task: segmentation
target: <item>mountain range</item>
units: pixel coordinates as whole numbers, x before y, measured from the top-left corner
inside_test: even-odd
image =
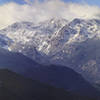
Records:
[[[91,83],[92,85],[96,84],[100,84],[100,67],[99,69],[100,63],[100,52],[99,54],[100,48],[100,20],[94,19],[77,19],[77,18],[71,21],[69,21],[64,19],[52,18],[54,19],[47,20],[43,22],[36,24],[33,22],[17,22],[11,25],[10,25],[4,29],[0,30],[0,64],[1,68],[8,68],[13,71],[16,72],[20,73],[26,77],[30,77],[34,80],[39,80],[40,82],[55,86],[58,88],[63,88],[70,91],[83,94],[83,90],[85,94],[89,94],[93,93],[91,89],[90,88],[92,88]],[[91,90],[91,93],[89,93],[90,91]],[[72,83],[75,82],[75,84]],[[87,89],[85,88],[88,87]]]

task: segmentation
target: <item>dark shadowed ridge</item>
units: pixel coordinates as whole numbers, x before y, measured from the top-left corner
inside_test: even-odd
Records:
[[[95,100],[93,99],[89,99],[91,98],[75,95],[71,94],[71,93],[66,91],[62,89],[56,88],[53,87],[45,84],[43,84],[37,81],[26,78],[25,78],[22,76],[10,71],[6,69],[2,69],[1,71],[0,69],[0,100]]]
[[[52,65],[50,66],[45,66],[41,65],[26,57],[21,54],[17,53],[12,53],[3,49],[0,48],[0,67],[1,69],[5,69],[6,68],[10,70],[21,74],[25,76],[26,77],[32,78],[33,80],[37,80],[43,83],[44,83],[54,86],[58,88],[62,88],[66,90],[71,91],[73,93],[74,93],[86,96],[94,96],[94,97],[99,95],[96,89],[91,86],[87,81],[85,81],[81,75],[76,73],[76,72],[71,69],[67,68],[63,66]]]

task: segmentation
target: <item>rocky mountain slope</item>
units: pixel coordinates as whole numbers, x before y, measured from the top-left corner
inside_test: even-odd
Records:
[[[22,54],[10,52],[1,48],[0,51],[0,69],[7,69],[22,75],[25,77],[31,78],[31,79],[40,81],[41,82],[45,84],[48,84],[53,86],[57,88],[61,88],[71,92],[72,93],[82,95],[84,96],[97,97],[99,96],[99,91],[96,90],[90,83],[85,80],[82,76],[71,69],[63,66],[55,65],[50,65],[46,66],[39,64],[23,55]]]
[[[7,43],[8,49],[9,50],[15,52],[19,52],[32,59],[39,63],[46,64],[58,64],[63,65],[69,67],[73,69],[77,72],[81,74],[86,79],[90,82],[93,83],[99,83],[100,81],[100,70],[99,66],[100,66],[99,56],[99,52],[100,32],[100,20],[94,19],[87,20],[81,19],[75,19],[71,21],[67,21],[63,19],[56,19],[54,18],[40,23],[36,25],[34,23],[28,22],[15,23],[12,25],[2,30],[0,30],[0,34],[3,35],[4,35],[13,41],[13,43],[12,41],[8,47],[8,45]]]

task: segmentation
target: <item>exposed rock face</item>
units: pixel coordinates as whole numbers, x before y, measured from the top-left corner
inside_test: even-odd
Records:
[[[100,52],[100,45],[99,47],[100,41],[100,20],[92,19],[91,20],[75,19],[74,20],[70,22],[63,19],[52,19],[44,22],[42,22],[36,25],[30,22],[26,22],[16,23],[0,31],[0,34],[2,34],[4,35],[13,41],[13,43],[12,41],[8,47],[8,45],[7,43],[8,49],[9,50],[15,52],[19,52],[36,61],[40,63],[47,64],[57,64],[64,65],[70,67],[76,71],[77,72],[81,74],[88,80],[91,82],[93,82],[98,83],[100,80],[100,67],[99,69],[100,63],[100,55],[99,50]]]

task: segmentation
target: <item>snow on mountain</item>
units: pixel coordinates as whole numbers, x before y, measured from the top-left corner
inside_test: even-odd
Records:
[[[30,22],[26,22],[14,23],[13,25],[9,26],[6,28],[0,31],[0,34],[6,35],[8,37],[14,41],[14,43],[9,47],[9,51],[10,50],[18,52],[22,52],[24,51],[26,52],[26,48],[27,48],[29,52],[29,50],[35,48],[39,51],[40,51],[46,48],[46,45],[48,45],[47,43],[52,35],[54,33],[58,31],[67,23],[68,23],[67,20],[63,19],[60,19],[54,18],[52,19],[44,21],[46,22],[41,22],[36,25],[35,24]],[[28,55],[26,53],[24,54]]]
[[[0,47],[7,49],[9,48],[9,46],[14,42],[12,40],[4,35],[0,34]]]
[[[31,58],[40,63],[47,64],[53,63],[57,64],[66,65],[70,67],[79,73],[80,73],[88,80],[94,82],[99,82],[100,78],[100,70],[99,65],[100,67],[100,61],[98,60],[100,56],[99,53],[100,45],[99,47],[100,39],[100,20],[92,19],[88,20],[80,19],[75,19],[71,21],[68,21],[64,19],[60,19],[55,18],[48,20],[38,23],[37,25],[31,22],[19,22],[13,24],[2,30],[0,30],[0,35],[3,35],[9,38],[14,42],[10,44],[8,49],[11,51],[18,52],[19,52]]]
[[[70,50],[68,48],[70,48],[69,44],[70,45],[77,42],[80,43],[89,39],[95,38],[96,36],[96,39],[100,37],[100,21],[98,20],[93,20],[95,19],[91,20],[87,20],[75,19],[74,20],[70,22],[70,23],[66,25],[59,31],[54,33],[49,40],[48,46],[47,46],[46,50],[50,49],[49,50],[50,55],[53,55],[62,50],[63,50],[63,48],[67,46],[67,48],[66,52],[68,50]],[[45,51],[44,49],[43,52]],[[69,55],[69,52],[68,53]]]

